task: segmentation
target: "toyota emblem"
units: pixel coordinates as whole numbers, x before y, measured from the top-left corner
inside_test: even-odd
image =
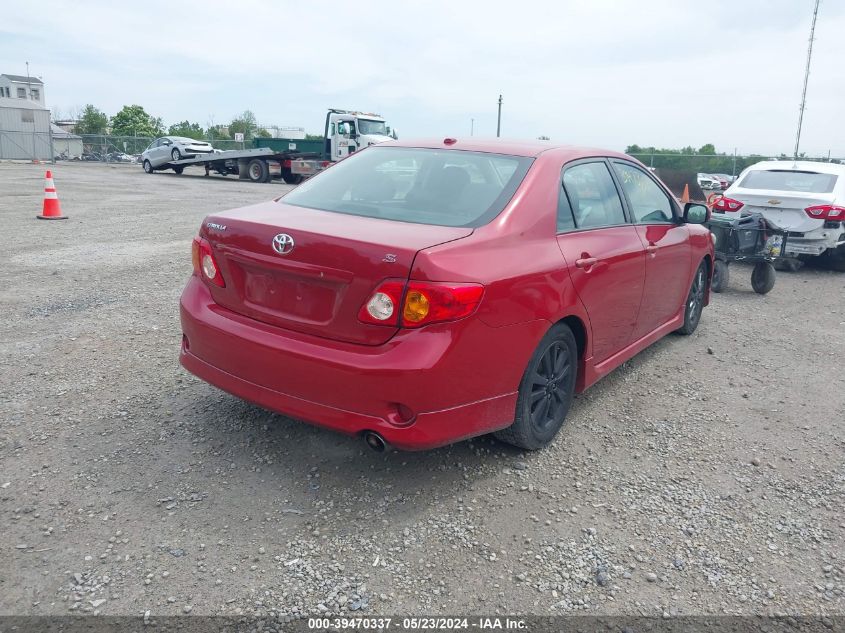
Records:
[[[274,251],[281,255],[287,255],[292,251],[295,245],[293,237],[284,233],[282,233],[275,236],[272,241],[272,247]]]

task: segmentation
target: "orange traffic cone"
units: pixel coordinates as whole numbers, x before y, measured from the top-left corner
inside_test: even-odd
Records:
[[[52,173],[49,169],[46,173],[45,187],[42,214],[36,216],[38,219],[53,220],[67,219],[67,216],[62,215],[59,201],[53,180]]]
[[[682,195],[680,199],[681,202],[685,204],[686,203],[690,202],[689,192],[689,188],[688,184],[685,184]]]

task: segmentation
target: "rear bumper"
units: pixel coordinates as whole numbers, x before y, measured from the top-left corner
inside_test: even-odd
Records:
[[[809,232],[804,233],[801,237],[794,236],[794,234],[789,234],[785,250],[787,255],[811,255],[815,256],[823,254],[826,250],[835,248],[845,240],[845,233],[841,228],[837,229],[822,228]]]
[[[292,332],[243,317],[214,303],[204,283],[192,275],[180,302],[184,338],[179,360],[188,371],[223,390],[268,409],[348,434],[378,431],[391,445],[408,450],[431,448],[506,427],[513,421],[519,380],[533,350],[549,324],[540,321],[493,329],[476,318],[414,330],[403,330],[382,346],[355,345]]]

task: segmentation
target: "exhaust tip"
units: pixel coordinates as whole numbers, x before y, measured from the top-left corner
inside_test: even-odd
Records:
[[[377,433],[369,431],[364,434],[364,440],[369,447],[376,452],[385,452],[388,446],[384,439]]]

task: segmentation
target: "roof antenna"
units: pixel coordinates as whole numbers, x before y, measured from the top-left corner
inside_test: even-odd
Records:
[[[814,32],[816,24],[819,5],[820,0],[815,0],[815,4],[811,26],[804,80],[801,104],[799,108],[799,117],[793,159],[793,163],[797,162],[798,158],[799,147],[801,131],[805,106],[807,89],[814,38]]]

